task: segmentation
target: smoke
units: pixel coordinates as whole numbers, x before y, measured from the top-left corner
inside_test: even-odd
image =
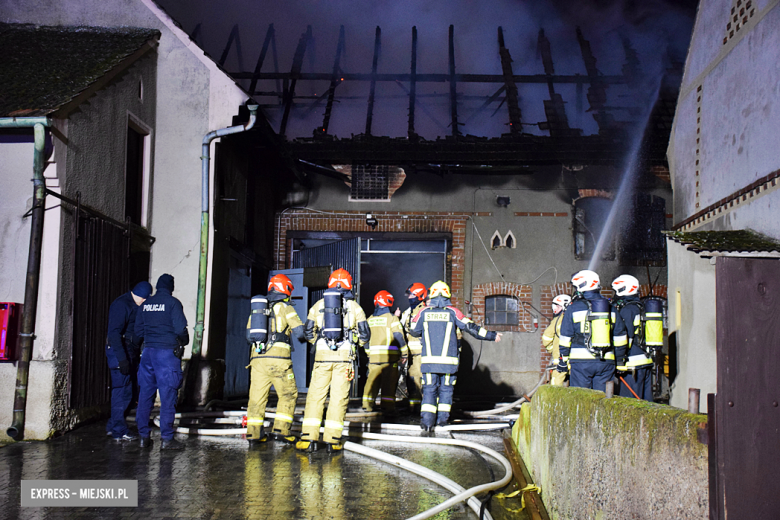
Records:
[[[379,0],[290,0],[283,2],[264,0],[157,0],[190,34],[198,27],[197,41],[217,60],[221,56],[232,30],[236,29],[241,51],[234,42],[224,67],[229,71],[253,71],[269,24],[274,23],[279,72],[290,72],[297,43],[310,24],[314,37],[306,52],[302,72],[332,72],[340,25],[345,27],[346,44],[340,67],[347,73],[371,72],[376,26],[381,27],[381,52],[378,63],[379,73],[406,73],[410,72],[412,27],[418,28],[417,73],[448,73],[448,27],[453,24],[456,73],[502,74],[496,32],[500,25],[512,57],[514,74],[540,74],[544,72],[536,41],[541,27],[551,43],[556,74],[587,74],[574,29],[579,26],[590,43],[601,74],[620,75],[626,59],[623,42],[626,38],[639,57],[641,73],[638,87],[609,86],[607,105],[619,108],[613,112],[617,120],[631,120],[629,108],[642,106],[655,81],[673,61],[683,62],[695,14],[692,1],[654,0],[601,0],[529,2],[510,0],[475,2],[468,0]],[[509,132],[507,110],[500,97],[481,111],[482,103],[502,86],[498,84],[458,83],[458,115],[461,133],[492,137]],[[448,82],[440,83],[418,83],[415,131],[429,140],[452,133]],[[371,134],[403,138],[407,134],[408,85],[381,81],[377,84]],[[345,82],[338,87],[328,133],[341,137],[365,132],[369,90],[369,82]],[[308,137],[322,124],[325,102],[314,103],[328,91],[328,81],[298,81],[296,105],[288,122],[287,137]],[[547,135],[534,124],[546,120],[543,101],[549,97],[546,85],[520,84],[519,90],[524,132]],[[563,96],[570,125],[590,135],[598,131],[586,98],[577,111],[575,85],[556,84],[556,92]],[[263,109],[278,131],[282,110],[268,105]],[[276,81],[260,81],[256,89],[268,92],[278,90]],[[279,97],[255,96],[264,105],[281,104]],[[274,60],[270,51],[261,71],[274,72]]]

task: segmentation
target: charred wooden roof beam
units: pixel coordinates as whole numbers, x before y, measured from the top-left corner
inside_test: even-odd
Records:
[[[513,78],[512,61],[510,53],[505,45],[502,27],[498,27],[498,33],[499,53],[501,61],[503,76],[506,92],[506,99],[509,116],[509,123],[512,134],[518,134],[522,132],[522,128],[521,124],[522,120],[519,104],[518,88]]]

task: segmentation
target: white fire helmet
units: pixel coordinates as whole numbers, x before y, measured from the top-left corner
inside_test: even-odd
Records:
[[[628,296],[637,294],[639,289],[639,281],[633,276],[624,274],[614,280],[611,285],[617,296]]]
[[[581,292],[596,290],[600,288],[600,279],[598,274],[593,271],[587,270],[582,270],[573,275],[571,283]]]
[[[562,309],[565,309],[569,305],[571,301],[571,297],[565,294],[562,294],[555,297],[552,301],[552,308],[554,312],[557,305]]]

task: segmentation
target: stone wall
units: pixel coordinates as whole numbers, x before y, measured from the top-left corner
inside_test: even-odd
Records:
[[[541,487],[543,501],[551,519],[576,519],[623,520],[629,518],[691,518],[702,519],[708,517],[708,465],[707,446],[698,440],[699,428],[706,428],[707,416],[691,414],[677,408],[625,398],[606,399],[604,393],[591,390],[544,386],[537,391],[530,403],[523,405],[519,418],[513,428],[513,439],[536,485]]]

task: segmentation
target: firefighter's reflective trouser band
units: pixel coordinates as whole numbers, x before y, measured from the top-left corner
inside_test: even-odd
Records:
[[[423,396],[421,410],[421,425],[427,427],[431,427],[436,424],[441,425],[446,425],[450,414],[454,390],[457,378],[456,374],[439,374],[427,373],[423,375]]]
[[[298,391],[290,359],[272,358],[255,358],[250,362],[251,372],[251,382],[247,413],[247,439],[258,439],[262,437],[262,427],[271,386],[275,388],[278,398],[277,411],[272,430],[286,436],[290,434]]]
[[[413,381],[414,385],[410,388],[408,388],[409,398],[409,406],[413,411],[418,409],[422,402],[422,394],[423,384],[422,379],[423,375],[421,370],[422,360],[422,353],[418,353],[412,355],[409,361],[408,370],[409,378]]]
[[[344,417],[346,413],[349,398],[350,382],[347,369],[351,367],[351,361],[322,362],[316,361],[314,366],[307,396],[302,427],[301,439],[305,441],[319,441],[319,429],[323,424],[322,420],[326,399],[330,393],[328,408],[324,423],[324,433],[323,440],[327,443],[333,443],[339,441],[342,435]]]
[[[365,385],[363,399],[363,408],[369,411],[373,410],[376,397],[381,387],[381,409],[387,411],[395,411],[395,395],[398,379],[398,364],[387,362],[385,363],[369,363],[369,371]]]

